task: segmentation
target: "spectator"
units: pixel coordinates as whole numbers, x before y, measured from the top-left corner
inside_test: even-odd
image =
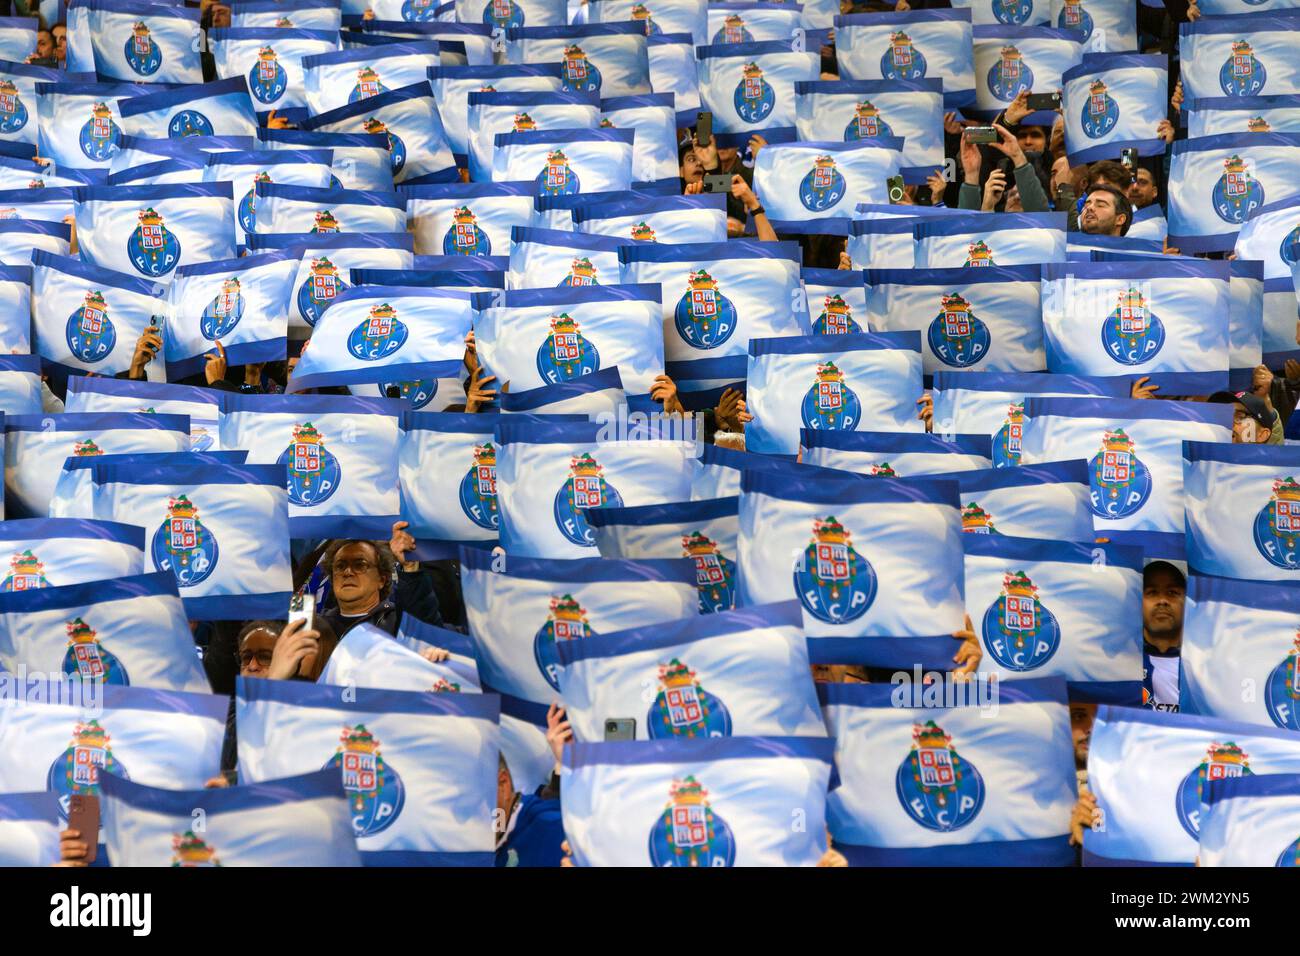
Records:
[[[1087,167],[1086,187],[1088,192],[1100,186],[1109,186],[1122,192],[1127,192],[1133,182],[1134,176],[1129,167],[1119,162],[1112,160],[1102,160],[1091,164]]]
[[[1094,185],[1089,191],[1079,218],[1079,230],[1088,235],[1122,236],[1128,233],[1132,218],[1132,208],[1125,194],[1117,187],[1108,184]]]
[[[52,32],[46,29],[41,29],[37,31],[37,37],[34,55],[37,59],[56,59],[56,54],[55,43]]]
[[[533,794],[525,795],[515,791],[511,773],[503,755],[499,756],[497,805],[498,809],[496,867],[558,867],[563,856],[562,845],[564,838],[560,801],[560,774],[564,745],[572,740],[572,731],[563,708],[553,703],[547,711],[547,739],[556,760],[550,780]]]
[[[1179,706],[1179,668],[1186,587],[1186,578],[1181,570],[1167,561],[1157,560],[1147,564],[1143,572],[1144,705],[1156,710],[1177,711]]]
[[[406,530],[407,522],[394,523],[391,541],[387,543],[366,540],[334,541],[327,547],[321,560],[321,566],[331,585],[332,603],[321,615],[341,639],[359,623],[369,623],[391,634],[396,634],[402,613],[406,612],[430,624],[440,625],[442,621],[432,582],[416,561],[405,561],[405,554],[414,548],[414,540]]]
[[[1132,182],[1127,191],[1127,197],[1135,210],[1145,208],[1155,203],[1158,198],[1158,185],[1155,176],[1151,170],[1145,166],[1139,166],[1136,171]]]
[[[66,64],[66,46],[67,32],[66,25],[62,23],[58,23],[53,26],[51,31],[54,43],[55,57],[61,68]]]
[[[1013,176],[1023,211],[1032,212],[1048,211],[1047,197],[1037,171],[1030,163],[1016,137],[1002,125],[995,123],[994,128],[1000,136],[1000,142],[988,146],[1005,157],[1002,166],[1009,167]],[[978,187],[983,158],[977,145],[970,142],[968,134],[962,137],[960,151],[964,180],[959,196],[959,208],[992,210],[1002,198],[1007,185],[1005,170],[1000,167],[992,172],[986,181],[982,198]]]
[[[1234,405],[1233,443],[1282,445],[1285,437],[1280,417],[1272,405],[1267,392],[1262,396],[1251,392],[1217,392],[1209,397],[1209,402]]]

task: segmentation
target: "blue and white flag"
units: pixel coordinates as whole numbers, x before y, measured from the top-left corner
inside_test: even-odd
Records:
[[[572,129],[509,132],[496,135],[493,154],[492,180],[497,181],[532,181],[537,183],[538,196],[625,190],[632,184],[634,131],[610,129]]]
[[[546,229],[515,226],[511,228],[511,243],[509,249],[509,271],[506,277],[506,286],[510,289],[528,289],[608,285],[618,283],[621,275],[619,249],[627,243],[618,238]],[[625,281],[632,283],[639,281],[636,277],[626,277]]]
[[[964,538],[965,598],[985,651],[979,670],[995,676],[1000,688],[1023,677],[1060,677],[1068,682],[1071,700],[1138,705],[1142,700],[1143,672],[1141,614],[1143,596],[1142,549],[1117,545],[1034,540],[995,533]]]
[[[434,647],[449,651],[449,656],[442,666],[465,678],[471,683],[461,687],[462,691],[478,692],[480,688],[472,641],[468,634],[429,624],[407,613],[402,613],[399,622],[398,631],[395,637],[397,643],[418,653]],[[383,637],[388,638],[387,632],[379,632]],[[379,629],[371,627],[372,633]]]
[[[303,129],[327,132],[387,134],[394,182],[446,182],[456,178],[455,163],[428,80],[376,95],[309,118],[301,124]]]
[[[400,191],[406,198],[407,221],[414,234],[416,254],[468,256],[504,254],[509,251],[511,229],[516,226],[527,226],[531,223],[536,187],[534,183],[503,183],[479,182],[402,187]]]
[[[310,348],[304,351],[285,388],[288,393],[327,386],[372,383],[385,387],[391,383],[456,378],[465,357],[465,339],[471,329],[471,293],[409,287],[360,286],[346,291],[332,301],[313,331]]]
[[[0,777],[0,793],[47,791],[57,796],[60,819],[66,821],[71,796],[98,796],[102,775],[111,775],[147,785],[197,789],[218,772],[229,701],[226,696],[65,681],[48,681],[14,675],[2,675],[0,683]]]
[[[338,31],[341,25],[341,4],[336,0],[236,0],[232,5],[232,25],[237,28],[311,29],[315,30]]]
[[[73,213],[75,199],[79,190],[74,187],[60,187],[40,185],[30,185],[26,188],[0,190],[0,219],[19,219],[61,223]],[[33,180],[34,184],[41,181]]]
[[[490,65],[494,59],[493,42],[494,29],[483,23],[430,20],[419,22],[407,22],[399,20],[356,20],[350,17],[350,21],[341,37],[345,48],[361,46],[377,47],[397,42],[413,42],[423,40],[436,40],[440,42],[441,62],[446,65]],[[379,0],[385,4],[392,0]]]
[[[557,643],[559,687],[576,742],[602,741],[607,718],[632,714],[636,740],[661,740],[775,735],[817,737],[826,734],[811,673],[798,602],[788,601],[740,610],[726,610],[710,616],[690,618]]]
[[[53,518],[0,521],[0,562],[8,554],[8,565],[0,575],[0,593],[17,592],[40,588],[56,587],[128,577],[141,574],[143,569],[143,535],[137,526],[103,521]]]
[[[1239,260],[1256,260],[1263,263],[1262,319],[1263,326],[1262,345],[1265,361],[1272,368],[1281,368],[1287,358],[1300,358],[1300,347],[1296,340],[1296,294],[1292,277],[1293,267],[1300,257],[1300,196],[1293,196],[1255,209],[1242,225],[1233,250]]]
[[[922,432],[925,426],[917,417],[916,403],[921,393],[921,363],[917,336],[912,333],[861,333],[835,336],[818,335],[755,339],[750,341],[746,385],[746,403],[753,420],[746,427],[746,450],[762,454],[794,455],[799,449],[800,428],[834,431],[871,431]]]
[[[731,497],[635,507],[610,507],[595,509],[587,517],[601,555],[606,558],[651,559],[691,558],[695,566],[696,587],[699,593],[700,613],[706,614],[729,610],[734,607],[737,583],[735,558],[738,533],[738,497]]]
[[[155,186],[202,182],[206,160],[200,155],[196,154],[190,156],[152,163],[109,175],[106,184],[110,186]]]
[[[274,616],[282,611],[292,591],[288,510],[281,469],[273,465],[217,465],[207,462],[192,464],[100,464],[93,469],[93,505],[96,519],[138,524],[145,528],[149,569],[172,573],[184,603],[186,615],[193,620],[229,619],[234,598],[245,616]]]
[[[10,266],[0,266],[0,343],[0,352],[14,356],[25,356],[31,354],[31,288],[33,271],[29,264]]]
[[[111,156],[109,170],[112,175],[129,171],[167,159],[189,160],[215,152],[256,149],[259,141],[251,136],[191,136],[180,139],[141,137],[119,134],[117,140],[118,151]]]
[[[1251,96],[1300,93],[1300,64],[1294,56],[1295,37],[1300,30],[1300,11],[1288,10],[1231,17],[1215,16],[1179,24],[1179,56],[1186,100],[1223,96]]]
[[[1063,213],[1002,213],[995,216],[977,212],[960,215],[916,220],[913,225],[915,248],[914,266],[919,269],[1028,265],[1065,261],[1067,215]]]
[[[962,536],[957,485],[951,481],[874,478],[789,470],[777,473],[744,473],[741,480],[738,607],[798,597],[814,662],[850,662],[909,669],[917,662],[950,662],[954,643],[949,635],[963,628]]]
[[[1193,865],[1208,792],[1213,781],[1261,775],[1300,772],[1300,733],[1187,714],[1158,712],[1142,708],[1123,708],[1107,705],[1098,709],[1089,744],[1088,785],[1104,818],[1104,827],[1084,830],[1083,860],[1086,866]]]
[[[740,493],[742,475],[748,471],[765,471],[783,474],[814,473],[813,468],[772,456],[734,450],[709,443],[702,446],[698,459],[691,461],[691,501],[709,501],[720,498],[733,498]]]
[[[1134,148],[1143,156],[1163,155],[1167,145],[1156,134],[1156,127],[1167,115],[1168,68],[1166,56],[1113,53],[1084,54],[1081,63],[1062,74],[1063,92],[1062,101],[1067,152],[1072,165],[1113,157],[1121,148]],[[1072,8],[1082,14],[1082,4],[1076,1],[1066,5],[1066,13]],[[1111,44],[1108,32],[1108,49],[1119,49]]]
[[[654,866],[707,867],[754,866],[815,866],[825,853],[826,790],[831,774],[833,742],[823,737],[760,737],[723,740],[667,740],[631,742],[574,743],[565,749],[562,806],[565,832],[576,866]],[[803,820],[806,826],[791,827],[791,819]]]
[[[838,783],[827,798],[828,822],[834,845],[854,866],[1071,866],[1076,853],[1068,844],[1071,814],[1077,795],[1065,682],[1044,678],[995,684],[947,685],[950,695],[945,706],[922,705],[920,690],[874,684],[820,684],[819,691],[828,729],[834,738]]]
[[[49,187],[72,187],[90,184],[92,180],[103,176],[103,170],[64,168],[58,176],[52,173],[53,164],[45,165],[30,159],[0,154],[0,188],[7,190],[31,190]],[[7,144],[0,139],[0,149],[24,150],[30,148],[34,153],[35,147]]]
[[[1230,262],[1230,280],[1229,287],[1231,304],[1228,327],[1229,373],[1229,387],[1234,390],[1248,390],[1253,383],[1253,371],[1264,359],[1264,263],[1257,260],[1235,259]]]
[[[559,26],[529,25],[507,27],[506,32],[505,62],[512,65],[561,62],[563,89],[598,93],[605,98],[651,94],[651,88],[645,26],[636,22]]]
[[[4,237],[0,242],[0,266],[29,266],[34,252],[43,252],[58,256],[68,256],[70,249],[71,227],[64,223],[58,223],[22,220],[0,221],[0,236]]]
[[[495,695],[405,692],[344,687],[239,678],[235,697],[240,781],[262,782],[324,769],[339,775],[350,806],[352,829],[364,858],[369,865],[491,865],[495,839],[492,826],[496,791],[500,701]]]
[[[1300,867],[1300,773],[1243,777],[1214,783],[1207,788],[1205,799],[1206,812],[1200,834],[1197,865],[1204,867]]]
[[[975,103],[976,83],[972,54],[973,43],[971,10],[953,9],[949,10],[915,10],[899,13],[871,13],[836,17],[836,55],[841,77],[854,80],[918,80],[927,78],[942,80],[945,108],[970,107]]]
[[[962,524],[964,534],[994,535],[1051,541],[1092,542],[1095,538],[1091,509],[1087,462],[1081,459],[1037,465],[938,473],[925,476],[953,480],[958,484],[962,509]]]
[[[2,355],[0,359],[0,415],[36,415],[43,411],[40,358],[33,355]]]
[[[904,214],[891,218],[856,219],[848,224],[846,246],[853,270],[874,269],[912,269],[915,263],[916,248],[913,239],[913,228],[922,219]]]
[[[805,464],[871,476],[894,477],[910,477],[919,475],[953,477],[959,472],[992,468],[990,436],[983,434],[940,436],[922,433],[875,431],[841,431],[804,427],[799,433],[800,461]]]
[[[1138,37],[1135,6],[1125,0],[1051,0],[1051,19],[1054,26],[1065,29],[1081,31],[1084,44],[1092,39],[1097,49],[1118,53],[1136,53],[1138,49]],[[1098,40],[1093,40],[1094,34],[1098,35]],[[1202,10],[1203,14],[1210,11]]]
[[[642,23],[647,37],[669,34],[689,34],[697,45],[708,43],[712,32],[708,30],[710,12],[721,4],[710,4],[702,0],[653,0],[648,4],[633,0],[593,0],[583,6],[586,22],[611,24],[635,21]]]
[[[182,790],[151,788],[117,775],[103,785],[103,835],[113,867],[353,867],[362,865],[350,820],[353,808],[336,772],[322,771],[261,783],[226,788]]]
[[[0,59],[21,61],[35,53],[37,42],[37,32],[39,21],[37,17],[6,16],[0,18]]]
[[[484,24],[493,30],[524,26],[555,26],[567,23],[567,10],[565,0],[455,0],[456,22],[467,24]]]
[[[648,61],[652,88],[659,93],[673,93],[679,126],[688,125],[702,106],[699,93],[697,63],[695,55],[695,44],[689,34],[665,34],[648,36]]]
[[[765,242],[742,239],[719,243],[635,243],[618,249],[622,282],[662,284],[666,370],[680,385],[687,380],[737,380],[746,368],[750,339],[810,333],[807,311],[795,312],[795,306],[805,306],[799,278],[800,249],[795,242]]]
[[[132,363],[137,341],[148,327],[162,328],[167,313],[166,288],[152,280],[97,267],[74,257],[55,256],[39,250],[32,255],[33,349],[48,365],[58,366],[63,375],[90,372],[110,376],[126,371]]]
[[[1141,261],[1052,264],[1042,267],[1042,319],[1049,372],[1089,376],[1144,376],[1170,394],[1209,394],[1227,386],[1229,317],[1232,309],[1228,263],[1162,258]]]
[[[113,580],[0,594],[0,667],[12,673],[37,673],[107,685],[149,687],[166,691],[210,692],[210,684],[202,666],[171,574],[154,573]]]
[[[994,372],[1034,372],[1046,369],[1041,312],[1040,270],[1037,265],[1002,266],[978,269],[966,268],[869,269],[866,273],[867,320],[871,328],[883,332],[916,332],[921,335],[924,372],[927,376],[951,369]]]
[[[247,450],[249,464],[275,464],[284,468],[288,493],[289,534],[296,538],[348,537],[377,539],[390,532],[399,515],[398,458],[398,418],[403,404],[391,399],[332,396],[231,394],[221,426],[221,448]]]
[[[679,173],[677,124],[674,95],[670,92],[635,96],[602,98],[600,105],[602,117],[601,126],[633,130],[636,135],[632,170],[633,182],[678,182]]]
[[[1153,203],[1149,206],[1134,210],[1133,222],[1124,238],[1132,240],[1152,240],[1159,244],[1161,253],[1168,231],[1168,224],[1162,207],[1158,203]],[[1094,240],[1099,237],[1090,237],[1089,241]]]
[[[135,453],[73,457],[64,459],[49,506],[50,518],[94,518],[95,476],[100,473],[95,470],[110,465],[171,466],[224,465],[228,464],[243,465],[247,454],[243,451],[204,451]],[[216,433],[215,421],[211,426]]]
[[[176,266],[235,257],[233,188],[230,182],[154,186],[99,186],[86,188],[75,204],[76,232],[80,254],[89,264],[169,283]]]
[[[258,184],[278,184],[288,186],[315,187],[325,192],[325,187],[331,186],[333,153],[330,149],[294,150],[287,149],[275,150],[260,149],[247,151],[224,151],[207,155],[203,177],[205,181],[231,181],[235,199],[235,240],[238,247],[245,244],[245,234],[254,231],[277,232],[308,232],[315,223],[308,220],[302,228],[274,228],[257,224]],[[358,231],[355,227],[346,231]]]
[[[664,437],[619,427],[615,422],[502,421],[498,425],[494,440],[497,448],[496,485],[501,544],[509,554],[541,558],[582,558],[594,555],[595,536],[584,515],[594,508],[650,505],[685,500],[690,497],[691,460],[696,450],[690,436]]]
[[[1300,591],[1288,583],[1230,579],[1191,574],[1187,589],[1178,698],[1180,712],[1300,731],[1300,682],[1297,678],[1297,663],[1300,658],[1300,630],[1297,626],[1297,613],[1300,609]]]
[[[336,185],[341,188],[384,191],[392,188],[392,175],[387,136],[383,134],[318,132],[293,129],[269,129],[258,129],[258,144],[266,150],[327,150],[332,153],[330,185]]]
[[[1098,535],[1121,544],[1145,545],[1149,556],[1181,558],[1184,553],[1184,492],[1182,458],[1182,441],[1230,442],[1232,422],[1231,406],[1188,402],[1085,398],[1026,398],[1023,408],[1024,422],[1021,446],[1021,463],[1034,464],[1084,458],[1089,461],[1092,512]]]
[[[148,92],[152,88],[145,84],[78,83],[64,82],[38,83],[36,104],[39,117],[39,154],[53,161],[57,168],[106,168],[117,149],[116,139],[122,128],[118,105],[122,100]]]
[[[697,40],[699,44],[709,43],[714,44],[745,43],[787,40],[799,32],[804,8],[802,4],[779,2],[716,2],[707,4],[707,38]],[[603,7],[608,0],[596,0]]]
[[[574,216],[580,210],[612,202],[650,200],[657,200],[669,197],[686,198],[678,194],[678,188],[667,188],[669,183],[662,181],[655,183],[634,183],[631,188],[624,190],[568,194],[538,194],[535,198],[531,224],[534,228],[549,229],[566,232],[577,231]],[[725,206],[726,198],[721,194],[700,194],[689,198],[699,199],[707,196],[722,199]]]
[[[1291,474],[1300,474],[1300,447],[1250,444],[1187,443],[1183,450],[1188,565],[1191,572],[1252,581],[1300,582],[1300,484]]]
[[[50,792],[12,793],[0,795],[0,867],[53,867],[60,859],[59,835],[61,828],[57,798]]]
[[[132,97],[119,103],[122,131],[126,135],[147,138],[182,139],[195,136],[254,136],[258,125],[249,94],[247,81],[242,77],[231,77],[223,80],[179,87],[162,92]]]
[[[65,413],[58,415],[7,416],[4,421],[5,437],[5,506],[8,517],[46,517],[62,463],[65,458],[138,452],[190,451],[189,422],[186,416],[145,413]]]
[[[1185,100],[1184,107],[1189,138],[1214,135],[1250,132],[1300,132],[1300,94],[1277,94],[1266,96],[1214,96]]]
[[[996,26],[975,26],[973,30],[973,65],[975,81],[975,101],[973,107],[964,111],[975,117],[991,120],[1016,98],[1021,91],[1055,91],[1061,89],[1063,75],[1081,62],[1083,52],[1082,35],[1076,30],[1042,26]],[[1029,122],[1054,117],[1055,113],[1045,111],[1025,117]]]
[[[273,233],[310,233],[314,234],[403,232],[406,228],[405,198],[395,191],[378,192],[288,185],[263,181],[255,184],[257,214],[254,223],[254,231]]]
[[[867,292],[864,281],[864,273],[858,270],[802,268],[800,273],[814,334],[841,334],[869,331],[866,315],[867,305]]]
[[[774,228],[784,233],[821,232],[827,227],[826,219],[850,220],[859,202],[885,202],[888,197],[887,179],[899,173],[903,140],[899,137],[885,136],[848,142],[798,142],[773,144],[759,153],[754,165],[754,190],[766,209]]]
[[[658,406],[645,395],[632,396],[625,390],[616,366],[556,384],[502,394],[499,409],[504,413],[525,413],[531,416],[560,414],[592,421],[612,421],[622,412],[639,411],[643,414],[658,411]]]
[[[281,360],[285,354],[289,304],[295,278],[300,266],[300,253],[294,249],[180,266],[171,285],[164,342],[167,373],[174,380],[202,373],[218,339],[222,343],[230,366]]]
[[[936,79],[921,80],[830,81],[801,82],[796,85],[797,138],[802,141],[837,141],[852,142],[856,140],[902,138],[900,170],[906,182],[920,183],[945,161],[942,128],[943,107],[942,82]]]
[[[426,70],[439,66],[439,43],[431,40],[409,43],[394,43],[321,53],[302,60],[306,105],[312,114],[320,114],[384,92],[424,82],[427,78]]]
[[[820,58],[816,51],[804,50],[801,42],[784,40],[758,43],[722,43],[697,48],[697,72],[702,109],[713,113],[714,134],[719,146],[745,147],[753,133],[762,133],[769,142],[793,139],[797,118],[796,84],[819,79]]]
[[[17,147],[20,143],[35,147],[39,138],[39,108],[38,87],[51,83],[76,81],[78,85],[92,85],[95,78],[93,73],[69,74],[54,68],[29,65],[19,61],[0,58],[0,86],[5,92],[4,100],[0,102],[0,142],[8,147]],[[29,153],[17,154],[26,159],[31,157]]]
[[[1049,21],[1049,4],[1044,0],[1040,0],[1036,3],[1032,0],[958,0],[953,5],[953,9],[966,9],[970,11],[973,22],[976,26],[993,25],[1024,26],[1046,25]]]
[[[199,10],[182,7],[171,7],[141,0],[90,0],[80,4],[86,11],[86,22],[93,53],[93,68],[102,80],[172,84],[202,83],[200,20]],[[69,47],[72,41],[70,28]]]
[[[642,242],[697,243],[724,242],[727,238],[726,198],[718,193],[661,197],[635,196],[600,201],[575,207],[572,211],[572,220],[576,232],[614,237]]]
[[[1213,136],[1177,141],[1170,147],[1171,162],[1169,175],[1168,242],[1186,253],[1232,250],[1242,223],[1266,205],[1293,198],[1300,190],[1292,173],[1300,159],[1300,133],[1251,133]]]
[[[467,99],[467,128],[468,168],[471,181],[483,183],[492,179],[497,135],[516,131],[596,129],[600,121],[599,97],[595,92],[562,90],[551,91],[502,92],[498,91],[469,92]],[[520,181],[531,181],[534,176],[530,175]]]
[[[468,149],[468,133],[467,120],[468,98],[472,93],[490,90],[497,92],[555,92],[561,89],[562,64],[557,63],[483,66],[435,66],[428,69],[427,76],[435,98],[440,105],[440,112],[452,151],[458,162],[464,162]]]
[[[573,381],[603,369],[617,367],[622,384],[633,394],[648,394],[654,380],[664,369],[662,318],[659,287],[651,285],[604,285],[585,288],[530,289],[476,294],[473,298],[476,353],[487,374],[493,375],[515,392]]]
[[[422,24],[441,20],[444,12],[443,5],[434,0],[369,0],[363,3],[359,0],[347,0],[345,6],[346,14],[355,14],[359,8],[368,10],[378,21],[391,23],[394,27],[404,27],[411,23]],[[395,29],[392,35],[398,35]]]
[[[421,638],[394,636],[371,624],[363,623],[352,627],[334,649],[317,683],[324,685],[361,687],[422,693],[427,691],[479,693],[477,670],[468,636],[427,625],[408,615],[403,615],[403,626],[420,629]],[[447,634],[459,640],[468,654],[454,654],[446,660],[436,663],[426,659],[417,649],[438,646],[437,640],[446,641]]]

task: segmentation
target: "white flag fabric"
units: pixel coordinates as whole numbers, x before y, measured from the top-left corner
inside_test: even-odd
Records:
[[[804,141],[850,141],[880,137],[900,137],[904,140],[900,159],[901,173],[907,182],[920,182],[944,161],[942,133],[943,83],[938,79],[897,80],[820,80],[796,84],[797,138]]]
[[[214,55],[216,73],[222,77],[240,77],[245,79],[252,108],[262,115],[277,110],[281,115],[302,112],[307,104],[304,85],[304,59],[334,51],[338,42],[337,23],[333,28],[311,29],[294,19],[295,27],[241,25],[237,23],[231,27],[207,30],[208,46]]]
[[[771,142],[793,138],[796,121],[796,84],[819,79],[820,56],[813,50],[805,50],[791,39],[751,43],[720,43],[697,48],[697,73],[702,107],[714,116],[714,133],[719,145],[744,148],[754,133],[761,133]]]
[[[937,473],[924,476],[954,480],[960,488],[963,533],[967,534],[1008,536],[1052,541],[1093,542],[1095,538],[1091,505],[1088,462],[1079,459],[1037,465]]]
[[[119,105],[123,134],[137,137],[183,139],[192,136],[254,136],[258,125],[247,81],[242,75],[216,81],[177,87],[167,91],[132,97]]]
[[[93,69],[105,80],[158,83],[199,83],[202,78],[200,58],[200,18],[197,10],[149,4],[143,5],[132,0],[96,0],[84,4],[87,34],[93,54]],[[71,47],[73,30],[70,25],[68,41]]]
[[[1279,867],[1292,868],[1300,866],[1300,773],[1240,777],[1218,781],[1210,785],[1205,803],[1207,812],[1201,829],[1197,864],[1206,867]]]
[[[511,227],[530,225],[536,188],[534,183],[499,183],[479,182],[400,187],[406,197],[408,222],[414,232],[416,253],[422,255],[502,255],[509,251]]]
[[[0,562],[7,554],[8,565],[0,576],[0,593],[19,592],[32,589],[64,586],[142,574],[144,564],[144,539],[142,531],[137,526],[104,521],[72,518],[33,518],[0,522]]]
[[[828,430],[821,428],[804,428],[800,430],[800,461],[805,464],[871,476],[900,477],[946,473],[953,475],[959,472],[992,468],[991,438],[986,435],[946,435],[904,432],[866,431],[851,432]]]
[[[311,113],[318,114],[394,89],[425,81],[427,69],[439,66],[439,47],[436,41],[424,40],[416,42],[386,43],[376,47],[371,46],[323,52],[304,58],[302,64],[306,105]]]
[[[1121,148],[1135,148],[1141,156],[1163,155],[1166,145],[1155,134],[1156,126],[1165,118],[1168,81],[1167,59],[1163,56],[1111,52],[1107,53],[1085,53],[1080,64],[1070,69],[1062,76],[1063,90],[1062,100],[1067,152],[1072,163],[1084,163],[1117,155]],[[1064,4],[1063,15],[1073,9],[1084,15],[1083,4],[1076,1]],[[1108,50],[1119,50],[1107,32]]]
[[[58,803],[54,794],[46,792],[0,794],[0,867],[46,867],[55,865],[60,860],[59,834],[61,826],[58,814]]]
[[[476,665],[472,656],[457,655],[438,663],[427,660],[416,648],[439,646],[434,642],[426,642],[411,636],[394,636],[370,624],[364,623],[352,627],[335,648],[316,683],[324,685],[361,687],[402,691],[476,692],[480,691]],[[405,614],[402,625],[407,628],[428,626]],[[456,634],[441,628],[428,628],[440,634]],[[465,635],[455,635],[468,644]],[[421,636],[432,636],[422,629]]]
[[[937,79],[943,82],[945,108],[972,107],[975,102],[975,78],[971,52],[973,47],[972,16],[970,9],[912,10],[899,13],[856,14],[836,17],[836,54],[841,77],[855,80],[902,80]]]

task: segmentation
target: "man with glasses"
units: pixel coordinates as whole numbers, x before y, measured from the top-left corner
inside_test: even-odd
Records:
[[[430,576],[422,571],[418,562],[403,560],[406,553],[414,548],[414,539],[404,530],[407,522],[397,522],[389,543],[361,540],[333,541],[322,556],[321,567],[330,582],[333,604],[318,612],[329,623],[340,638],[359,623],[370,623],[391,634],[396,634],[402,613],[407,612],[429,624],[442,625],[438,602]]]

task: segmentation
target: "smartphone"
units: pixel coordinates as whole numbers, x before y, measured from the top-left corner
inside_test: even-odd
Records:
[[[996,129],[992,126],[966,127],[965,135],[968,142],[975,144],[986,144],[999,142],[1000,138]]]
[[[1027,99],[1027,105],[1030,110],[1039,111],[1039,110],[1054,111],[1060,109],[1061,105],[1061,96],[1059,92],[1053,92],[1041,94],[1031,93]]]
[[[76,830],[80,835],[81,840],[87,844],[88,850],[83,862],[93,863],[97,855],[97,848],[100,825],[100,807],[98,797],[93,795],[74,794],[69,797],[68,818],[68,829]]]
[[[605,732],[604,741],[632,741],[636,739],[636,718],[612,718],[604,720]]]
[[[705,111],[697,113],[696,134],[696,139],[699,146],[709,146],[712,138],[712,116],[711,112]]]
[[[732,176],[725,174],[706,174],[703,178],[704,193],[730,193],[731,189]]]
[[[1138,153],[1136,148],[1125,148],[1121,150],[1120,158],[1120,162],[1134,172],[1137,167]]]
[[[305,620],[309,629],[314,616],[315,596],[307,593],[296,593],[291,598],[288,616],[288,624],[292,625],[297,620]]]
[[[904,181],[902,175],[897,175],[886,178],[888,200],[890,204],[898,204],[902,202],[904,197]]]
[[[158,332],[161,336],[161,331],[159,327],[159,316],[150,316],[150,320],[148,330]],[[151,352],[156,355],[158,351],[158,346],[152,344],[148,346]]]

